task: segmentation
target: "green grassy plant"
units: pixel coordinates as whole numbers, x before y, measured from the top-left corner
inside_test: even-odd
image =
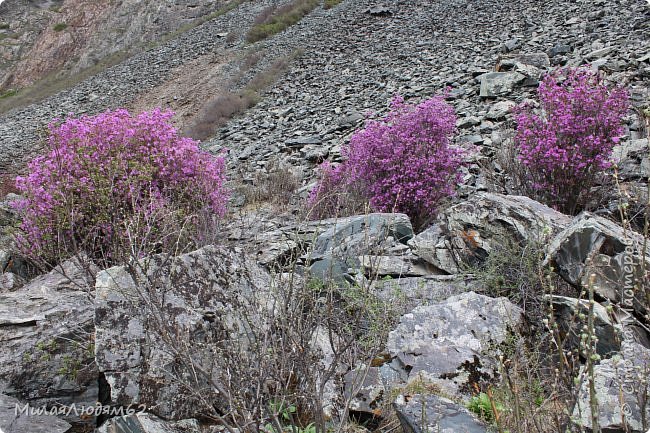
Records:
[[[257,42],[278,33],[295,24],[319,5],[319,0],[295,0],[279,8],[273,7],[265,9],[258,17],[255,24],[248,32],[246,38],[248,42]]]

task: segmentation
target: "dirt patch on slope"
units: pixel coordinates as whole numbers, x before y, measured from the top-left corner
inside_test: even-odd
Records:
[[[231,78],[222,70],[236,57],[231,50],[222,50],[216,53],[206,54],[175,69],[167,81],[142,93],[128,108],[135,113],[159,107],[175,111],[174,123],[180,130],[188,125],[206,101],[218,94],[227,91]]]

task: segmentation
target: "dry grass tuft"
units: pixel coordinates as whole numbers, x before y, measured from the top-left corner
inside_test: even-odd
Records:
[[[259,92],[273,83],[286,70],[293,59],[301,54],[298,50],[294,53],[273,63],[266,69],[257,73],[241,91],[216,95],[207,102],[201,109],[191,124],[184,130],[184,134],[198,140],[204,140],[212,136],[218,128],[226,124],[231,118],[256,104],[260,97]],[[260,58],[258,54],[255,53],[245,56],[241,69],[246,70],[259,62]]]

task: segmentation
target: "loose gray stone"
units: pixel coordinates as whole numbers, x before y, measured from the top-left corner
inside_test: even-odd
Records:
[[[571,46],[567,45],[568,44],[557,43],[549,52],[549,57],[554,57],[560,55],[571,53],[572,49]]]
[[[604,218],[596,216],[587,212],[583,212],[553,238],[548,248],[546,263],[552,263],[559,274],[568,282],[576,286],[586,287],[593,286],[595,293],[615,303],[619,303],[624,308],[633,308],[643,315],[645,311],[642,293],[635,293],[634,287],[641,279],[641,261],[644,260],[650,266],[650,251],[642,253],[643,239],[641,235],[630,230],[624,231],[622,227]]]
[[[410,312],[416,307],[429,305],[441,302],[452,296],[476,289],[477,284],[464,278],[459,278],[455,276],[445,275],[430,275],[425,277],[387,278],[377,279],[373,284],[373,293],[386,302],[390,302],[393,307],[398,307],[401,315]]]
[[[25,284],[26,280],[18,275],[10,272],[7,272],[0,274],[0,293],[4,292],[13,291],[17,290]]]
[[[484,98],[508,95],[513,91],[515,87],[524,81],[525,76],[517,72],[492,72],[480,76],[480,96]]]
[[[349,399],[349,409],[354,412],[364,413],[368,416],[376,416],[380,413],[386,397],[386,392],[380,371],[378,367],[374,367],[360,366],[360,367],[350,371],[344,376],[346,402]]]
[[[323,326],[319,326],[314,332],[310,344],[311,348],[319,353],[320,357],[320,366],[322,367],[319,371],[317,381],[320,382],[323,378],[323,373],[329,370],[334,362],[336,355],[332,347],[336,347],[334,342],[330,339],[331,332]],[[337,412],[337,400],[340,394],[335,382],[334,377],[330,377],[324,385],[322,404],[323,414],[326,420],[331,420],[341,415]]]
[[[376,213],[337,219],[323,220],[315,223],[328,228],[320,233],[313,244],[312,250],[305,256],[306,260],[312,262],[310,269],[311,274],[320,278],[330,278],[339,282],[348,281],[352,278],[347,273],[348,268],[360,268],[359,256],[375,253],[381,253],[392,246],[405,243],[413,237],[413,231],[410,221],[405,214],[384,214]]]
[[[322,144],[322,138],[318,136],[309,136],[305,137],[298,137],[289,139],[284,142],[289,147],[302,147],[306,145],[313,145]]]
[[[394,405],[403,433],[423,433],[427,432],[448,433],[488,433],[487,427],[473,416],[467,409],[448,399],[435,395],[422,395],[418,394],[410,397],[408,401],[401,400]]]
[[[98,433],[201,433],[202,431],[197,420],[193,419],[189,419],[177,421],[166,421],[148,413],[135,413],[137,414],[123,416],[110,419],[98,429]]]
[[[500,120],[505,119],[512,109],[516,104],[511,101],[501,101],[492,105],[486,116],[487,119],[492,120]]]
[[[370,15],[377,16],[388,16],[392,15],[392,12],[388,7],[380,5],[370,7],[367,11]]]
[[[424,276],[434,274],[440,274],[441,272],[431,265],[421,260],[416,256],[392,256],[370,255],[359,256],[359,261],[366,275],[372,278],[389,276],[394,277],[411,277]]]
[[[587,60],[592,60],[601,58],[606,56],[612,52],[613,52],[615,48],[610,46],[606,47],[590,52],[583,57]]]
[[[453,206],[441,213],[432,226],[412,239],[409,244],[417,255],[442,270],[451,274],[459,273],[461,264],[483,260],[494,248],[495,243],[502,243],[502,236],[507,235],[519,240],[538,240],[546,233],[557,233],[569,224],[570,218],[527,197],[519,196],[508,196],[482,192],[470,196],[468,200]]]
[[[580,336],[587,323],[586,319],[582,320],[577,316],[580,314],[587,316],[589,309],[588,300],[579,300],[574,298],[552,295],[551,300],[555,317],[555,323],[558,323],[561,332],[571,349],[580,349]],[[596,346],[596,353],[604,357],[609,357],[620,350],[621,335],[614,326],[605,307],[598,303],[594,303],[594,324],[595,334],[598,339]]]
[[[373,214],[353,216],[349,217],[319,221],[318,224],[329,227],[323,232],[315,240],[311,257],[315,257],[327,255],[342,256],[348,256],[366,250],[370,250],[377,247],[389,237],[394,238],[397,242],[405,243],[413,237],[413,228],[407,216],[403,214],[373,213]]]
[[[650,175],[650,149],[647,139],[637,139],[623,142],[613,149],[611,161],[617,165],[619,173],[622,179],[628,180],[635,179],[646,180]]]

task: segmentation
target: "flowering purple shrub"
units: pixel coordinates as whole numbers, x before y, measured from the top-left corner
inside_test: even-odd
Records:
[[[628,98],[626,90],[620,87],[609,89],[600,75],[585,69],[561,69],[545,77],[538,89],[542,112],[536,115],[526,106],[519,107],[516,118],[517,128],[515,139],[519,161],[524,169],[525,182],[533,196],[566,213],[573,214],[580,210],[587,199],[585,194],[602,179],[603,171],[611,166],[610,160],[612,151],[623,131],[622,120],[628,108]]]
[[[197,141],[180,137],[169,121],[174,113],[156,110],[133,117],[124,108],[93,116],[86,116],[61,122],[57,119],[49,125],[49,153],[30,162],[27,176],[16,178],[16,183],[24,198],[15,204],[23,216],[21,246],[25,251],[49,264],[82,251],[103,265],[118,263],[135,250],[138,255],[177,249],[181,242],[191,242],[205,214],[223,216],[228,195],[224,188],[225,168],[224,158],[214,157],[199,149]]]
[[[392,111],[381,121],[369,121],[365,128],[352,136],[349,145],[341,151],[346,161],[337,167],[325,166],[320,182],[310,195],[309,201],[315,218],[336,215],[341,209],[341,197],[348,192],[364,198],[375,211],[390,212],[394,211],[408,214],[417,226],[435,213],[441,200],[454,194],[456,184],[460,179],[459,169],[463,162],[463,151],[449,145],[449,140],[455,129],[456,118],[453,108],[444,102],[443,97],[435,97],[414,105],[406,104],[401,97],[395,97],[391,104]]]

